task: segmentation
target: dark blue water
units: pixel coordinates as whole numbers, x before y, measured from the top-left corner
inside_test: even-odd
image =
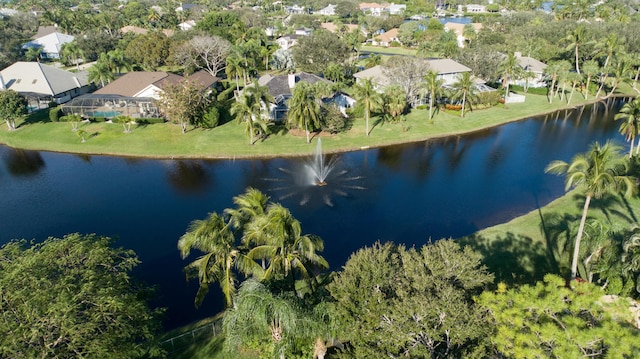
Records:
[[[290,175],[303,165],[304,159],[186,161],[164,160],[144,160],[23,151],[0,147],[0,244],[15,238],[42,239],[74,232],[95,233],[119,238],[118,244],[136,251],[142,261],[136,273],[145,281],[158,287],[158,305],[168,307],[165,324],[169,328],[215,313],[222,308],[222,296],[215,285],[199,310],[193,309],[193,300],[197,287],[196,281],[186,282],[182,269],[186,262],[180,259],[176,243],[191,221],[232,206],[232,197],[242,193],[249,186],[257,187],[288,207],[303,226],[304,232],[320,235],[325,241],[325,256],[334,269],[340,269],[353,251],[377,241],[394,241],[419,246],[431,239],[463,236],[489,226],[504,222],[545,204],[563,194],[562,178],[544,173],[544,167],[554,159],[569,160],[575,153],[585,151],[593,141],[610,139],[623,140],[612,117],[619,105],[606,113],[602,105],[595,112],[589,107],[510,124],[465,136],[349,153],[338,156],[339,163],[329,177],[326,187],[303,187]]]

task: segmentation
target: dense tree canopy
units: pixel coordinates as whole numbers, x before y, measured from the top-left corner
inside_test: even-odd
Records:
[[[12,90],[0,90],[0,121],[5,121],[10,131],[16,129],[16,121],[27,114],[27,102],[26,98],[17,92]]]
[[[52,358],[86,357],[91,358],[130,358],[159,356],[162,352],[152,341],[159,327],[158,311],[149,309],[145,301],[149,294],[149,290],[137,283],[129,274],[139,261],[132,251],[112,247],[113,242],[110,238],[91,235],[70,234],[61,239],[50,238],[41,243],[29,245],[26,241],[14,241],[0,247],[0,353],[0,357],[23,358],[47,357]]]
[[[330,63],[340,64],[344,63],[348,58],[351,52],[351,48],[341,39],[337,35],[325,30],[320,29],[313,32],[310,36],[306,36],[299,39],[297,44],[293,49],[293,57],[296,68],[305,71],[316,73],[321,73]]]
[[[487,313],[473,302],[472,298],[494,279],[480,263],[480,255],[449,240],[442,240],[418,249],[409,249],[389,243],[383,244],[377,243],[354,253],[328,288],[335,301],[335,320],[342,325],[342,339],[349,341],[351,348],[350,355],[356,358],[391,357],[429,357],[433,358],[456,357],[474,352],[477,357],[482,356],[483,342],[493,332]]]

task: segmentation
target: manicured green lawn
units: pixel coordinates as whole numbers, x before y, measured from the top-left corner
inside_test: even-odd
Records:
[[[86,131],[86,142],[82,143],[76,133],[72,131],[70,123],[48,122],[22,123],[16,131],[8,131],[4,125],[0,130],[0,143],[17,148],[77,153],[169,158],[229,158],[291,156],[308,155],[314,151],[316,144],[307,144],[304,137],[284,133],[274,134],[251,145],[244,133],[244,125],[233,121],[212,129],[191,129],[183,135],[179,126],[169,123],[134,126],[132,133],[125,134],[121,125],[108,123],[81,123],[80,128]],[[327,152],[339,152],[454,135],[482,129],[566,107],[570,108],[585,101],[579,96],[575,96],[572,105],[557,101],[550,105],[544,96],[528,95],[524,104],[511,104],[504,108],[498,107],[467,112],[463,119],[459,116],[442,112],[436,114],[433,123],[428,122],[428,110],[414,110],[406,116],[406,121],[392,124],[379,122],[377,117],[370,121],[374,129],[369,137],[365,136],[365,121],[361,118],[354,121],[352,129],[345,133],[323,137],[323,149]]]

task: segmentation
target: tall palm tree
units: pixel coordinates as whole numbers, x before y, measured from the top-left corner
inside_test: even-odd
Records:
[[[233,103],[229,112],[236,117],[237,121],[241,123],[245,123],[245,133],[249,138],[249,144],[252,145],[254,144],[254,138],[256,121],[254,121],[254,113],[252,108],[248,105],[246,96],[243,96]]]
[[[498,68],[499,73],[502,75],[503,79],[502,85],[505,90],[505,100],[509,95],[509,85],[512,80],[516,80],[520,78],[524,71],[520,65],[517,56],[513,53],[509,53],[506,58],[501,61]]]
[[[582,68],[583,74],[586,78],[584,97],[586,100],[588,97],[589,89],[591,81],[596,76],[600,73],[600,69],[597,61],[593,60],[589,60],[584,63]]]
[[[551,79],[551,83],[549,87],[548,94],[548,100],[550,104],[552,103],[555,91],[555,88],[557,84],[558,76],[562,69],[560,62],[552,62],[545,68],[544,72],[547,77]]]
[[[605,54],[605,61],[603,65],[603,72],[607,72],[612,59],[615,53],[622,52],[624,48],[621,41],[615,33],[611,32],[605,38],[600,41],[596,41],[594,45],[596,51],[595,54],[598,58]]]
[[[429,120],[432,121],[434,113],[433,111],[434,103],[436,99],[442,96],[444,91],[442,85],[444,84],[444,80],[438,78],[438,73],[432,70],[429,70],[424,77],[424,87],[429,97]]]
[[[574,30],[567,33],[565,40],[568,41],[567,50],[574,50],[575,58],[575,68],[577,73],[581,74],[579,66],[579,50],[585,41],[586,37],[586,27],[580,23]]]
[[[640,293],[640,233],[638,233],[639,226],[635,225],[630,236],[625,240],[622,247],[623,251],[621,258],[623,274],[628,277],[635,275],[636,291]]]
[[[236,279],[234,268],[245,274],[261,275],[261,269],[259,265],[240,251],[235,244],[235,238],[228,223],[216,213],[211,213],[206,219],[192,221],[187,231],[177,243],[183,259],[187,258],[194,248],[204,253],[185,267],[187,278],[194,276],[198,278],[200,286],[196,295],[195,302],[196,307],[200,306],[209,289],[209,285],[214,282],[218,282],[224,294],[226,307],[230,307],[233,302],[233,296],[236,291]]]
[[[458,80],[453,84],[453,92],[451,96],[453,101],[462,101],[462,106],[461,117],[464,117],[466,105],[469,104],[470,109],[473,103],[477,97],[475,84],[471,72],[464,72],[458,76]]]
[[[293,90],[293,96],[288,102],[289,109],[287,115],[287,121],[292,125],[305,129],[307,143],[310,143],[310,131],[316,129],[320,124],[320,107],[316,99],[316,95],[313,86],[305,82],[298,82]]]
[[[566,77],[566,81],[570,83],[571,83],[571,91],[567,101],[568,105],[571,101],[576,87],[582,81],[582,77],[579,73],[570,72]]]
[[[611,90],[608,96],[612,96],[618,86],[622,82],[630,82],[630,76],[633,70],[632,65],[632,61],[629,55],[620,55],[617,60],[613,69],[613,82]]]
[[[303,235],[300,222],[294,218],[288,209],[279,204],[272,203],[268,207],[265,215],[257,218],[249,224],[245,233],[256,245],[247,253],[248,257],[254,260],[264,259],[268,261],[268,266],[264,272],[264,279],[282,279],[291,284],[291,290],[295,289],[296,274],[300,275],[302,279],[314,279],[313,270],[317,268],[328,269],[328,264],[324,258],[318,254],[324,248],[322,239],[313,235]]]
[[[633,156],[634,142],[640,131],[640,98],[637,98],[627,103],[626,103],[614,117],[615,120],[622,120],[619,130],[621,134],[625,136],[627,142],[630,142],[629,158]]]
[[[236,52],[232,51],[226,58],[226,63],[225,72],[228,78],[234,77],[235,81],[237,94],[240,92],[239,83],[240,76],[243,76],[242,58],[238,56]]]
[[[382,104],[382,97],[380,93],[376,91],[375,87],[371,79],[364,79],[356,84],[353,89],[355,98],[357,102],[362,102],[364,106],[364,110],[366,125],[366,135],[369,136],[370,132],[369,120],[371,111],[379,108]]]
[[[583,188],[586,197],[575,243],[571,268],[571,280],[576,278],[580,245],[591,200],[600,198],[607,194],[623,191],[626,198],[632,196],[635,190],[635,180],[630,176],[626,175],[628,162],[620,153],[620,147],[608,142],[603,145],[595,142],[587,153],[577,154],[569,163],[558,160],[552,162],[546,167],[545,172],[561,175],[565,175],[565,191],[573,187]]]
[[[131,71],[133,65],[129,59],[125,55],[124,51],[121,49],[116,49],[109,51],[106,55],[106,60],[113,73],[121,74],[123,70]]]
[[[256,218],[264,215],[265,214],[269,197],[260,191],[251,187],[246,190],[244,194],[233,197],[233,201],[236,206],[235,208],[227,208],[224,212],[229,218],[229,222],[236,230],[243,231],[246,225]],[[243,244],[247,245],[243,237]]]

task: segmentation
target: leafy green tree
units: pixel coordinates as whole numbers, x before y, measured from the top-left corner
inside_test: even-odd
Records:
[[[102,31],[98,29],[92,29],[92,30],[84,32],[82,36],[77,36],[75,40],[74,40],[84,55],[83,56],[86,61],[94,61],[98,59],[100,55],[115,49],[119,38],[119,34],[109,35],[106,31]],[[113,24],[109,25],[113,27]]]
[[[418,249],[379,243],[359,250],[350,257],[342,271],[336,274],[328,289],[335,302],[331,315],[339,326],[338,339],[349,342],[348,356],[353,358],[398,357],[443,358],[454,357],[487,357],[489,353],[485,351],[484,344],[493,330],[491,323],[484,310],[475,304],[473,297],[481,292],[484,287],[493,281],[493,277],[481,263],[481,256],[467,247],[463,249],[453,240],[441,240],[436,243],[424,246]]]
[[[624,297],[605,301],[601,290],[592,284],[572,282],[571,288],[567,288],[565,280],[555,275],[549,274],[544,277],[544,282],[539,282],[534,286],[524,285],[523,287],[506,290],[503,284],[497,293],[485,292],[479,297],[479,304],[488,308],[495,319],[497,330],[491,339],[501,357],[520,358],[544,357],[563,358],[591,357],[596,358],[624,358],[636,356],[640,349],[640,335],[637,329],[627,322],[633,320],[629,309],[630,301]]]
[[[43,51],[42,47],[38,46],[30,46],[26,51],[24,55],[26,60],[29,61],[35,61],[39,62],[42,55],[42,51]]]
[[[444,82],[443,80],[438,78],[438,75],[435,71],[431,70],[425,74],[424,79],[424,89],[429,97],[429,121],[433,121],[434,112],[433,111],[435,101],[444,94],[444,90],[442,86]]]
[[[203,31],[213,36],[219,36],[234,44],[236,38],[233,31],[235,25],[243,25],[241,20],[236,12],[226,11],[211,11],[204,16],[201,20],[196,23],[196,29]]]
[[[477,98],[476,89],[472,74],[469,72],[464,72],[458,76],[458,80],[452,85],[453,91],[451,95],[453,101],[461,101],[462,105],[461,117],[464,117],[465,109],[468,104],[471,109]]]
[[[207,93],[198,82],[191,81],[187,78],[174,85],[169,85],[161,92],[157,101],[158,107],[165,117],[181,126],[182,133],[186,133],[187,125],[190,124],[198,127],[209,105],[211,100]]]
[[[623,189],[625,198],[632,196],[635,190],[635,179],[627,174],[628,161],[620,153],[621,147],[608,142],[603,145],[595,142],[587,153],[577,154],[569,163],[558,160],[551,162],[546,168],[544,172],[561,175],[565,175],[565,191],[575,186],[583,189],[586,198],[578,231],[575,242],[571,270],[571,280],[576,278],[581,241],[590,203],[593,198],[600,198],[607,194],[616,193]]]
[[[117,116],[112,119],[112,122],[120,124],[123,126],[123,132],[126,133],[130,133],[132,124],[135,121],[130,116],[122,115],[118,116]]]
[[[0,310],[3,314],[0,318],[0,356],[10,358],[70,358],[74,357],[101,358],[145,358],[162,356],[162,351],[154,339],[160,328],[159,310],[151,310],[145,301],[151,298],[149,289],[137,282],[130,274],[139,261],[132,251],[112,247],[114,241],[109,238],[93,235],[70,234],[61,239],[51,238],[36,244],[28,244],[26,240],[9,242],[0,248]]]
[[[336,35],[323,29],[314,31],[310,36],[305,36],[299,39],[297,45],[292,49],[294,62],[297,69],[314,73],[321,73],[330,63],[343,64],[348,59],[351,53],[351,48],[340,38]]]
[[[377,92],[373,83],[371,79],[364,79],[354,85],[354,95],[357,101],[363,104],[364,108],[366,125],[366,135],[369,136],[370,132],[369,120],[371,115],[371,111],[380,108],[382,105],[382,98],[381,94]]]
[[[310,132],[316,130],[320,125],[320,107],[316,97],[315,90],[313,86],[305,82],[299,82],[293,89],[293,96],[287,103],[289,109],[287,113],[287,121],[289,125],[304,128],[306,135],[306,142],[311,143]]]
[[[0,120],[5,121],[9,130],[16,130],[16,120],[24,119],[27,113],[27,107],[28,103],[26,98],[14,90],[7,89],[0,91]]]
[[[365,61],[365,68],[371,68],[381,64],[382,62],[382,56],[379,54],[375,53],[371,53],[367,58]]]
[[[130,59],[136,64],[140,66],[147,71],[155,71],[159,66],[164,65],[169,57],[170,40],[162,32],[150,32],[146,34],[137,36],[129,43],[125,49],[125,56]]]
[[[619,130],[620,133],[625,136],[627,142],[630,142],[629,158],[633,157],[633,152],[635,139],[640,131],[640,99],[638,98],[626,103],[614,117],[615,120],[622,120]],[[636,155],[640,151],[640,147],[636,152]]]

